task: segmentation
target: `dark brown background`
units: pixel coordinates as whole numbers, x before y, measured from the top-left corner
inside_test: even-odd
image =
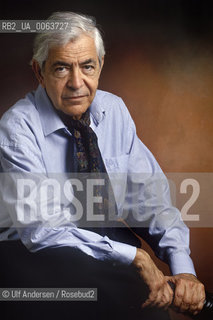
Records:
[[[147,0],[123,2],[117,1],[75,1],[61,0],[57,5],[49,1],[38,1],[22,0],[17,2],[13,1],[1,8],[1,19],[44,19],[54,11],[69,10],[94,15],[104,31],[107,54],[99,88],[115,93],[124,99],[136,124],[138,135],[154,154],[165,172],[213,172],[213,159],[212,140],[213,128],[212,124],[213,114],[213,46],[212,42],[213,30],[213,12],[209,1]],[[29,34],[1,34],[1,44],[0,59],[1,69],[0,86],[1,90],[0,103],[0,110],[1,114],[18,99],[37,86],[28,63],[31,57],[33,36]],[[212,273],[213,257],[212,252],[213,242],[211,225],[209,228],[191,228],[191,249],[198,276],[205,284],[208,290],[213,291],[213,278]],[[156,263],[167,273],[169,269],[156,259]],[[179,319],[183,317],[173,314],[173,319]]]

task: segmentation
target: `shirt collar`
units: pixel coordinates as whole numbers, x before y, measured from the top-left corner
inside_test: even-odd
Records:
[[[105,110],[102,104],[101,105],[100,96],[100,91],[98,90],[97,89],[95,97],[92,103],[91,102],[90,110],[92,118],[93,121],[96,126],[98,126],[100,122],[104,119],[105,115]]]
[[[36,107],[39,113],[43,130],[45,136],[46,136],[60,129],[65,129],[66,127],[65,125],[55,110],[50,99],[47,94],[45,89],[40,85],[39,85],[35,93],[35,99]],[[97,90],[95,97],[90,107],[91,116],[92,120],[96,126],[102,121],[105,115],[105,111],[103,107],[102,108],[99,102],[99,90]]]
[[[35,99],[36,107],[39,113],[42,126],[45,137],[46,136],[60,129],[66,128],[65,124],[63,122],[55,111],[51,101],[48,96],[45,89],[41,86],[39,85],[35,93]]]

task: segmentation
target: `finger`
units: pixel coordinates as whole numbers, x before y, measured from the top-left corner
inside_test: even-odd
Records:
[[[158,291],[152,290],[154,291],[151,291],[147,300],[148,301],[145,301],[144,307],[148,307],[146,306],[152,307],[156,305],[156,301],[158,300],[158,293],[159,295]]]
[[[153,297],[154,299],[153,294],[154,293],[150,292],[148,297],[145,301],[141,306],[143,308],[150,307],[151,306],[153,302]]]
[[[205,297],[204,297],[199,301],[201,302],[196,303],[191,306],[190,311],[193,315],[195,315],[201,312],[203,308],[205,299]]]
[[[177,282],[176,281],[174,277],[175,276],[165,276],[165,279],[167,282],[170,281],[173,283]]]
[[[171,288],[168,284],[167,282],[164,287],[163,292],[161,298],[161,302],[159,303],[159,307],[164,307],[162,308],[166,309],[172,304],[173,298],[173,294],[174,294],[172,289]]]
[[[152,291],[151,291],[147,300],[142,304],[142,308],[149,307],[153,307],[157,305],[160,301],[160,292],[158,291],[154,290]]]
[[[194,314],[194,313],[199,311],[198,309],[199,301],[197,301],[197,292],[192,290],[191,289],[190,305],[188,311],[193,314]]]
[[[190,287],[185,285],[184,288],[185,288],[184,293],[182,297],[182,300],[179,306],[178,307],[180,312],[185,313],[187,312],[192,313],[198,311],[198,305],[200,301],[200,296],[196,286],[194,287],[190,286]],[[199,302],[198,300],[199,297]]]
[[[158,290],[157,295],[149,297],[152,299],[152,303],[151,304],[152,306],[156,306],[160,308],[164,308],[167,309],[169,305],[171,305],[173,298],[173,292],[167,282],[165,282],[165,284]]]
[[[165,279],[161,285],[155,285],[150,292],[148,299],[142,304],[142,308],[148,307],[152,307],[156,306],[160,308],[168,308],[168,306],[172,303],[173,297],[173,291]]]
[[[191,305],[188,303],[184,301],[183,300],[179,307],[179,312],[183,313],[190,312]]]
[[[167,297],[163,296],[160,301],[157,305],[159,308],[163,308],[165,310],[169,309],[168,308],[171,304],[171,302]]]
[[[149,298],[140,306],[143,308],[150,307],[152,304],[152,300],[150,300]]]
[[[185,292],[185,287],[180,283],[179,282],[176,286],[174,297],[173,304],[175,308],[180,309],[183,301],[183,299]]]
[[[192,302],[190,306],[189,312],[193,314],[194,315],[198,314],[203,308],[204,303],[205,299],[205,295],[203,294],[202,294],[198,296],[196,291],[194,291],[194,293],[192,297]],[[199,301],[198,299],[199,297]]]
[[[200,310],[202,310],[204,305],[204,301],[202,301],[198,304],[196,312],[197,310],[198,313],[202,311]]]
[[[152,304],[152,306],[154,306],[159,307],[159,308],[164,306],[164,299],[165,299],[163,295],[163,290],[159,290],[156,297],[155,298]]]
[[[183,293],[182,301],[179,308],[180,310],[180,312],[190,312],[193,307],[194,303],[194,293],[193,291],[188,289],[188,291],[185,285],[184,295]]]
[[[201,284],[197,284],[199,285],[195,285],[191,288],[192,289],[187,291],[191,293],[190,299],[189,303],[190,302],[189,312],[193,314],[196,312],[200,312],[202,310],[205,299],[205,290],[203,285]]]
[[[186,289],[182,288],[181,287],[181,291],[179,287],[177,294],[177,301],[175,298],[173,304],[174,304],[178,311],[179,312],[183,313],[189,311],[190,307],[190,299],[189,297]]]
[[[198,314],[200,311],[198,311],[198,308],[197,304],[193,304],[195,305],[190,305],[190,307],[189,312],[194,315]]]

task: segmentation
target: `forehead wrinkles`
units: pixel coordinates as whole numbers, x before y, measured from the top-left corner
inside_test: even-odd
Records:
[[[56,47],[51,48],[49,52],[48,60],[52,61],[60,59],[73,60],[75,61],[78,60],[84,59],[85,57],[89,58],[98,59],[95,45],[93,39],[89,37],[83,37],[78,39],[74,41],[70,42],[64,46]]]

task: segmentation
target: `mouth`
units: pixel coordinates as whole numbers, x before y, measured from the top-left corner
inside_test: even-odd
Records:
[[[76,100],[81,99],[87,96],[85,95],[80,95],[78,96],[66,96],[61,98],[64,100]]]

